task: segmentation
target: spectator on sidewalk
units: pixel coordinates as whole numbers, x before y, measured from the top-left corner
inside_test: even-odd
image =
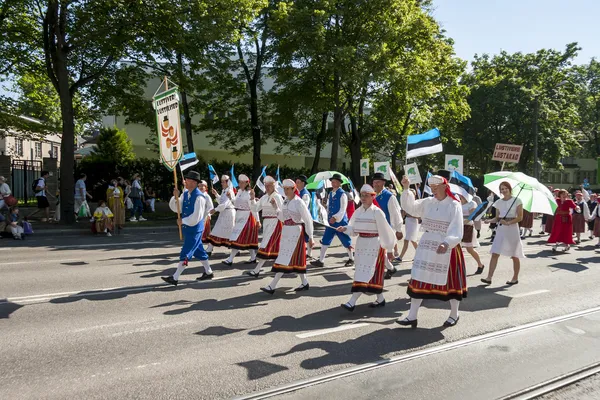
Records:
[[[146,186],[145,193],[145,202],[148,207],[150,210],[150,212],[154,213],[155,211],[155,206],[156,194],[151,186]]]
[[[131,214],[130,222],[147,221],[142,215],[143,211],[143,202],[142,204],[143,191],[140,182],[140,174],[135,173],[133,179],[131,186],[131,191],[128,197],[132,200],[133,206]],[[136,220],[136,214],[137,213],[138,217]]]
[[[94,225],[93,228],[94,233],[106,233],[106,236],[112,236],[111,232],[113,229],[113,220],[114,216],[112,212],[104,200],[100,200],[97,208],[94,212],[92,220]]]
[[[74,209],[76,220],[80,213],[80,210],[82,206],[86,201],[87,198],[92,199],[92,196],[87,192],[86,188],[86,184],[85,182],[87,178],[86,174],[81,174],[79,179],[75,184],[75,193],[74,200],[75,204]],[[86,207],[87,210],[90,207]],[[89,217],[89,215],[86,216]]]
[[[42,171],[41,177],[37,179],[35,183],[35,187],[34,191],[37,202],[37,210],[28,216],[28,219],[43,210],[46,217],[41,219],[42,222],[46,222],[50,220],[50,210],[48,197],[54,197],[47,192],[46,187],[46,180],[49,176],[49,171]]]
[[[19,208],[15,206],[11,208],[10,214],[8,222],[7,230],[11,230],[10,231],[12,235],[15,240],[21,240],[25,239],[25,236],[23,227],[19,225]]]
[[[6,182],[6,180],[4,176],[0,176],[0,214],[6,206],[7,209],[10,206],[6,204],[5,199],[11,196],[11,191],[9,186]]]
[[[118,180],[112,180],[107,190],[108,207],[113,211],[114,215],[114,223],[117,229],[122,229],[124,225],[125,221],[124,189],[119,185]]]

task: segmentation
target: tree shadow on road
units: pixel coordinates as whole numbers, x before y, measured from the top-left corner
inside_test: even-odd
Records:
[[[501,293],[507,293],[507,287],[491,287],[483,285],[478,286],[470,287],[468,289],[468,297],[460,302],[460,311],[475,312],[479,311],[499,309],[504,308],[508,308],[513,298],[504,295]],[[448,302],[429,299],[423,301],[423,307],[433,309],[450,310],[450,306]]]
[[[551,272],[556,272],[560,270],[562,270],[577,273],[584,271],[589,269],[589,268],[579,263],[567,263],[563,262],[561,263],[557,263],[549,265],[548,264],[548,268],[553,269],[555,269]]]

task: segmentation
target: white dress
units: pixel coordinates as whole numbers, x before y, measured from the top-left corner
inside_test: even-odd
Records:
[[[210,236],[215,236],[216,238],[229,239],[235,223],[235,216],[236,212],[233,204],[226,193],[230,193],[232,199],[235,195],[232,188],[229,187],[224,189],[218,199],[218,205],[214,211],[220,213]]]
[[[463,220],[466,221],[472,211],[470,211],[474,209],[478,206],[475,201],[471,201],[462,205]],[[476,236],[477,236],[475,229],[472,236],[472,241],[469,243],[461,242],[461,246],[465,247],[469,247],[476,248],[480,246]],[[470,221],[463,224],[466,225],[474,226],[474,221]]]
[[[281,195],[275,191],[270,195],[265,194],[261,197],[258,202],[253,203],[251,206],[251,210],[255,213],[262,211],[263,223],[262,222],[263,233],[259,248],[266,248],[277,226],[279,221],[277,217],[277,210],[283,206],[283,199]],[[271,203],[271,199],[275,199],[277,207],[274,207]]]
[[[234,200],[235,214],[235,221],[234,226],[229,237],[230,242],[236,241],[246,225],[250,216],[251,212],[251,207],[255,200],[254,201],[250,199],[250,195],[248,190],[239,190]],[[256,213],[255,216],[255,220],[258,220]]]
[[[506,225],[502,225],[498,224],[495,237],[490,252],[493,254],[498,254],[509,257],[525,258],[520,237],[520,230],[518,224]],[[517,207],[523,204],[520,199],[511,197],[509,200],[498,199],[492,206],[497,209],[497,215],[501,218],[514,219],[517,215]]]

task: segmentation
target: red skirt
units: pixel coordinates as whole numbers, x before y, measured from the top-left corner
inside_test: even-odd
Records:
[[[221,246],[228,246],[229,244],[228,238],[223,238],[215,236],[211,234],[207,237],[206,241],[216,247]]]
[[[302,230],[299,236],[295,249],[289,262],[289,265],[285,265],[274,263],[272,268],[272,272],[278,272],[289,273],[293,272],[302,273],[306,273],[306,244],[304,240],[304,226],[302,226]]]
[[[553,223],[555,219],[555,216],[553,215],[547,215],[545,227],[545,233],[551,234],[552,232]]]
[[[563,243],[569,245],[575,244],[573,237],[573,225],[572,216],[569,214],[564,215],[558,214],[554,216],[554,221],[552,227],[552,232],[548,240],[548,243]]]
[[[532,229],[533,225],[534,218],[534,214],[529,212],[525,210],[523,210],[523,218],[519,223],[519,227],[521,228],[528,229]]]
[[[257,258],[269,260],[270,259],[276,259],[278,256],[280,244],[282,229],[283,225],[281,221],[278,221],[277,225],[270,238],[265,248],[259,248],[257,254]]]
[[[450,266],[449,266],[447,283],[442,286],[426,283],[411,279],[407,291],[408,295],[412,298],[427,299],[435,299],[445,301],[453,299],[460,300],[467,297],[467,287],[465,261],[461,247],[458,245],[451,251]]]
[[[572,218],[573,226],[573,233],[585,233],[586,231],[587,225],[584,217],[583,214],[573,214]]]
[[[351,292],[357,292],[379,294],[383,292],[384,282],[385,269],[386,253],[385,249],[380,248],[376,262],[374,275],[368,283],[353,281]]]
[[[202,237],[202,242],[205,243],[207,242],[211,232],[211,219],[207,217],[205,219],[204,229]]]
[[[600,218],[596,217],[594,221],[594,227],[593,232],[595,237],[600,237]]]
[[[246,249],[258,249],[258,233],[259,229],[255,218],[252,212],[250,212],[249,217],[243,229],[240,233],[238,237],[235,241],[229,241],[228,246],[232,248],[241,250]]]

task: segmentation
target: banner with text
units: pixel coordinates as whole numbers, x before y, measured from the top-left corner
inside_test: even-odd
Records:
[[[492,160],[501,162],[505,162],[518,163],[520,158],[523,147],[522,145],[517,145],[505,144],[497,143],[495,147],[493,155]]]
[[[180,121],[179,102],[178,90],[175,88],[164,92],[158,95],[153,98],[153,105],[156,113],[160,154],[160,160],[169,170],[173,170],[181,158],[183,157]]]

